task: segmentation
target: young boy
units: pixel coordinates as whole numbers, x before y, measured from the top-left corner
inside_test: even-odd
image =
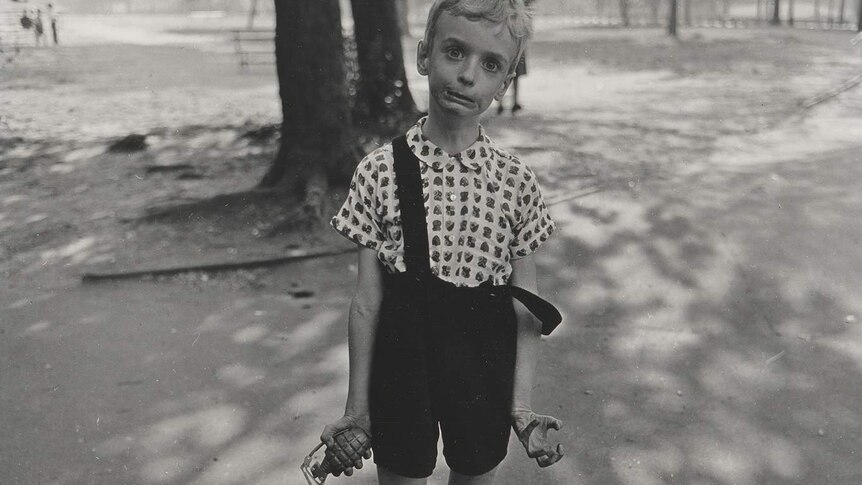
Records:
[[[321,438],[347,475],[360,466],[372,447],[380,484],[423,484],[435,466],[438,436],[442,434],[445,458],[450,470],[450,484],[491,484],[498,464],[505,458],[511,426],[529,454],[542,467],[562,459],[562,448],[547,441],[548,429],[560,430],[562,423],[555,418],[531,412],[531,393],[540,337],[559,322],[559,313],[536,295],[536,269],[532,254],[554,229],[533,172],[518,159],[495,146],[478,123],[481,114],[506,92],[529,33],[529,15],[522,0],[436,0],[430,11],[425,36],[418,46],[417,69],[429,81],[429,113],[404,135],[366,156],[358,166],[346,201],[331,223],[335,230],[360,245],[358,283],[349,314],[349,385],[345,416],[325,428]]]

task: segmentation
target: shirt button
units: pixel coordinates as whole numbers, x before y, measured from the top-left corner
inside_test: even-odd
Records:
[[[453,202],[457,199],[457,195],[453,193],[451,194],[449,194],[448,199],[452,202]]]

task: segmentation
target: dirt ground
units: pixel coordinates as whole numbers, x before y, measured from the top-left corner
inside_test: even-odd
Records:
[[[499,474],[502,484],[857,484],[862,478],[859,462],[862,361],[862,261],[859,257],[862,163],[862,88],[856,87],[807,110],[801,106],[861,72],[848,33],[775,29],[685,31],[679,43],[658,32],[563,28],[540,22],[522,87],[525,110],[517,116],[488,114],[485,124],[491,136],[526,159],[538,172],[560,230],[540,252],[541,288],[565,312],[565,325],[544,342],[535,402],[537,410],[562,417],[566,460],[540,471],[514,445]],[[27,50],[0,69],[0,415],[0,474],[14,484],[300,484],[298,465],[326,423],[339,415],[346,391],[346,312],[356,270],[351,254],[268,268],[217,273],[198,272],[132,281],[81,283],[82,274],[281,256],[293,250],[347,247],[327,231],[264,235],[288,208],[274,203],[255,214],[230,207],[157,221],[141,218],[166,205],[249,189],[258,181],[278,146],[268,126],[279,121],[278,89],[271,65],[240,71],[226,33],[172,19],[114,17],[109,28],[90,16],[71,28],[69,46]],[[125,153],[108,150],[109,144],[132,133],[146,136],[146,150]],[[331,479],[331,483],[373,484],[372,466],[350,479]],[[422,79],[408,69],[414,97],[423,105]],[[433,483],[444,481],[442,458]]]

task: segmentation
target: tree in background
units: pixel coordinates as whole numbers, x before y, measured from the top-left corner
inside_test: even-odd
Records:
[[[649,0],[649,7],[651,16],[650,20],[653,25],[659,25],[659,11],[661,0]]]
[[[402,36],[410,36],[409,21],[409,7],[408,0],[395,0],[398,22],[398,27]]]
[[[360,127],[364,129],[370,124],[375,124],[374,130],[382,134],[393,133],[400,130],[406,122],[413,123],[417,115],[415,104],[407,83],[399,24],[399,9],[396,5],[396,0],[351,0],[359,69],[359,77],[352,120]]]
[[[730,18],[730,12],[731,0],[721,0],[721,7],[720,20],[726,20]]]
[[[402,129],[407,122],[413,123],[418,113],[408,86],[404,64],[396,0],[352,0],[351,7],[353,15],[359,76],[352,111],[348,86],[339,0],[275,0],[276,28],[275,44],[276,62],[282,111],[280,149],[259,186],[283,188],[286,193],[305,198],[298,212],[312,220],[321,217],[329,186],[347,184],[360,155],[357,127],[365,134],[387,137]]]
[[[629,19],[629,0],[619,0],[619,5],[621,21],[624,27],[628,27],[630,22]]]
[[[257,11],[257,0],[250,0],[250,4],[247,23],[247,29],[252,30],[254,26],[254,21]]]
[[[780,0],[774,0],[773,7],[773,16],[771,20],[770,19],[770,24],[775,25],[781,25],[780,14]]]
[[[677,22],[678,0],[669,0],[668,30],[668,34],[674,37],[677,37]]]
[[[349,179],[358,156],[357,142],[352,130],[345,71],[340,9],[338,0],[301,0],[289,1],[275,0],[276,24],[275,53],[283,120],[281,126],[280,148],[268,171],[259,184],[263,187],[279,187],[290,193],[304,198],[302,212],[320,219],[326,192],[331,182],[342,183]]]

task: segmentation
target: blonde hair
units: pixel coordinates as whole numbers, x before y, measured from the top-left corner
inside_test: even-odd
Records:
[[[430,49],[436,32],[436,24],[442,12],[446,12],[453,16],[460,16],[472,20],[486,20],[496,23],[504,23],[517,46],[516,54],[510,64],[509,73],[514,72],[518,62],[525,49],[527,40],[532,34],[531,11],[525,4],[524,0],[436,0],[429,11],[424,38],[425,47]]]

